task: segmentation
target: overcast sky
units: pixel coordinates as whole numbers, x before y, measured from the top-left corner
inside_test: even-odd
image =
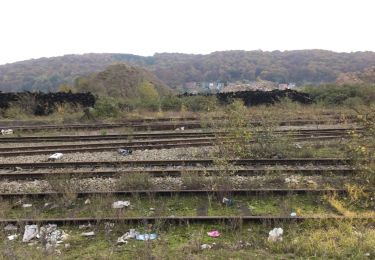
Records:
[[[129,53],[143,55],[152,55],[156,52],[209,53],[214,51],[231,50],[265,50],[324,49],[345,52],[375,50],[375,0],[369,0],[0,0],[0,64],[35,58],[94,52],[99,53]]]

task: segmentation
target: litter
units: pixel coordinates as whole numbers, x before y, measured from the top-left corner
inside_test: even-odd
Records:
[[[129,242],[121,237],[120,236],[117,240],[117,243],[120,244],[126,244]]]
[[[299,143],[295,143],[294,146],[294,147],[298,149],[302,149],[302,147]]]
[[[39,230],[37,225],[25,225],[25,229],[23,237],[22,242],[28,242],[34,238],[39,236]]]
[[[151,208],[148,210],[152,211],[155,211],[155,208]]]
[[[63,154],[61,153],[56,153],[52,155],[47,159],[50,160],[58,160],[62,158],[63,156]]]
[[[28,208],[32,207],[32,204],[22,204],[22,208]]]
[[[183,127],[176,128],[175,131],[184,131],[185,129],[184,125]]]
[[[118,153],[121,155],[127,156],[125,155],[131,155],[133,151],[130,149],[118,149]]]
[[[90,199],[86,199],[84,203],[86,205],[90,204],[91,203]]]
[[[7,237],[9,241],[10,240],[11,241],[17,239],[18,235],[19,234],[13,234],[15,235],[11,235]]]
[[[23,168],[16,166],[15,169],[17,171],[22,171],[23,169]]]
[[[157,238],[157,234],[151,233],[153,234],[137,234],[136,236],[136,240],[146,241],[151,240],[153,240]]]
[[[207,249],[211,249],[212,247],[212,245],[206,244],[202,244],[201,247],[202,250]]]
[[[269,232],[268,242],[269,240],[269,242],[273,242],[282,241],[283,239],[282,237],[283,233],[283,229],[281,228],[275,228]]]
[[[117,201],[112,204],[112,208],[118,209],[122,209],[122,208],[130,206],[130,202],[128,201]]]
[[[296,217],[297,215],[297,213],[293,212],[289,215],[292,217]]]
[[[18,230],[18,227],[12,224],[9,224],[5,226],[4,229],[6,231],[14,231]]]
[[[214,231],[207,232],[207,235],[211,237],[219,237],[220,236],[220,232],[216,230],[212,230]]]
[[[82,229],[86,229],[91,228],[92,225],[89,223],[86,225],[82,224],[81,226],[80,224],[78,228],[81,230]]]
[[[58,204],[46,202],[44,205],[44,208],[48,210],[50,210],[58,208],[59,206]]]
[[[130,229],[129,232],[127,232],[122,236],[117,239],[117,243],[127,243],[127,240],[131,239],[135,239],[138,234],[139,236],[139,232],[135,231],[135,229]]]
[[[286,178],[285,179],[285,183],[289,183],[287,184],[292,183],[297,184],[300,182],[294,177],[288,177]]]
[[[81,233],[81,236],[90,237],[91,236],[95,236],[95,232],[93,231],[89,232],[85,232]]]
[[[67,240],[68,236],[64,231],[57,229],[57,225],[55,224],[49,224],[40,228],[39,237],[40,235],[40,240],[44,242],[47,250],[54,248],[57,245],[63,242],[66,238]]]
[[[11,129],[2,129],[1,132],[2,135],[9,135],[13,134],[13,130]]]
[[[233,206],[234,202],[233,204],[233,200],[225,197],[222,199],[222,203],[226,205],[227,207],[232,206]]]
[[[112,231],[112,229],[115,225],[115,223],[107,222],[104,223],[104,228],[106,232],[107,233],[113,232]]]

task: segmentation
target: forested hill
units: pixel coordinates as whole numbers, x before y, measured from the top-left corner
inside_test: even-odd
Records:
[[[343,73],[362,71],[375,65],[375,52],[338,53],[321,50],[301,50],[299,51],[272,52],[254,51],[230,51],[216,52],[206,55],[197,55],[170,53],[163,53],[148,57],[126,54],[99,54],[67,55],[60,57],[44,58],[24,61],[0,66],[0,91],[11,91],[32,90],[55,91],[61,83],[72,83],[79,76],[83,76],[103,70],[110,64],[122,62],[147,68],[168,85],[173,88],[180,84],[187,82],[217,81],[228,82],[240,80],[253,80],[260,79],[282,83],[293,82],[298,84],[309,83],[315,84],[335,82],[338,76]]]

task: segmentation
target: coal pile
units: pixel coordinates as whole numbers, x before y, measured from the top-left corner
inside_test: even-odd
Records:
[[[288,98],[292,101],[297,102],[304,104],[310,104],[313,102],[313,98],[309,94],[288,89],[286,90],[282,90],[262,91],[258,90],[254,91],[225,92],[224,93],[208,94],[207,93],[201,94],[190,94],[186,93],[180,96],[192,96],[196,95],[209,96],[215,95],[221,103],[227,104],[231,102],[236,99],[241,99],[246,106],[252,106],[266,104],[273,104],[280,101],[284,98]]]
[[[33,113],[36,115],[47,115],[55,111],[57,105],[67,104],[76,105],[74,106],[80,105],[83,107],[91,107],[95,105],[96,98],[93,94],[89,93],[73,93],[69,92],[45,93],[38,92],[34,93],[29,92],[9,93],[4,93],[0,92],[0,109],[6,109],[10,107],[12,103],[18,104],[22,106],[29,105],[27,106],[32,107]]]

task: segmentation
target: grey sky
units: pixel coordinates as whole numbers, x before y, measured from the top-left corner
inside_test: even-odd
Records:
[[[245,50],[261,49],[266,50],[321,49],[343,52],[375,50],[375,1],[368,0],[209,0],[42,0],[0,0],[0,64],[33,58],[56,56],[67,54],[79,54],[93,52],[102,53],[106,52],[129,53],[144,55],[152,55],[156,52],[209,53],[215,51],[240,49]]]

